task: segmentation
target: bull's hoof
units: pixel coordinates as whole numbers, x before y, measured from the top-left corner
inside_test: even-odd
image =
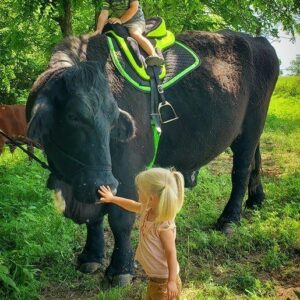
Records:
[[[119,274],[121,275],[108,276],[106,275],[105,277],[107,285],[108,284],[112,287],[120,286],[118,287],[126,286],[132,283],[133,275],[131,274]]]
[[[253,201],[252,199],[248,199],[245,203],[245,207],[249,209],[255,210],[259,210],[262,206],[262,202],[264,201]]]
[[[234,224],[232,223],[224,223],[224,225],[223,223],[221,227],[220,225],[220,231],[227,236],[232,236],[233,232],[234,232],[233,227]]]
[[[132,281],[133,277],[131,274],[120,274],[122,275],[117,275],[113,277],[112,284],[112,285],[123,286],[129,285]]]
[[[256,210],[261,208],[265,199],[265,194],[262,189],[258,189],[258,190],[256,193],[249,195],[247,200],[245,203],[245,207],[251,209]]]
[[[232,235],[234,231],[234,227],[236,223],[232,222],[224,221],[219,220],[215,226],[216,230],[220,231],[224,234],[228,236],[230,236]]]
[[[87,263],[83,263],[78,266],[78,270],[83,273],[87,274],[91,274],[96,272],[101,268],[101,264],[96,262],[85,262]]]

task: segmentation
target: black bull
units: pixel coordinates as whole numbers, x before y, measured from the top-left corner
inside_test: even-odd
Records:
[[[102,35],[89,38],[70,38],[55,47],[48,69],[38,78],[33,87],[27,105],[27,117],[29,121],[29,136],[42,144],[52,171],[47,186],[56,190],[66,203],[65,214],[76,222],[87,224],[87,242],[78,262],[83,272],[93,272],[99,265],[104,254],[103,218],[106,213],[115,239],[114,249],[106,275],[120,279],[123,275],[132,273],[133,263],[130,235],[135,216],[114,205],[95,205],[97,187],[102,184],[109,185],[124,197],[136,198],[134,178],[153,158],[153,139],[150,124],[150,95],[137,90],[122,78],[112,63],[108,50],[106,37]],[[174,166],[188,178],[230,146],[233,152],[232,191],[229,200],[218,221],[221,227],[240,220],[243,198],[248,186],[248,198],[246,205],[250,207],[261,204],[265,196],[260,179],[260,157],[259,142],[263,129],[271,96],[279,73],[279,64],[275,51],[266,39],[261,37],[253,38],[247,35],[225,31],[217,33],[191,32],[180,35],[178,39],[192,48],[202,59],[201,66],[165,92],[167,100],[172,103],[179,117],[176,121],[162,125],[162,134],[156,164],[165,167]]]

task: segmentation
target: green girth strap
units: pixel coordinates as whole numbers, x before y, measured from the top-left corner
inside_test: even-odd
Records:
[[[160,127],[159,129],[153,120],[151,120],[151,126],[153,135],[154,151],[153,159],[151,161],[147,166],[147,169],[151,169],[153,166],[157,156],[157,153],[159,145],[161,133]]]

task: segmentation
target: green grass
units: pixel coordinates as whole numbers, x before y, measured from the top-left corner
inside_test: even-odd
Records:
[[[227,151],[200,171],[198,185],[192,190],[187,191],[185,204],[177,219],[178,237],[177,246],[183,284],[182,299],[279,299],[279,293],[283,293],[287,298],[295,299],[294,290],[300,287],[300,170],[300,77],[284,77],[279,80],[270,107],[265,130],[261,139],[263,182],[267,198],[261,211],[244,210],[241,225],[234,227],[233,235],[229,238],[214,230],[213,226],[224,207],[230,192],[231,152]],[[34,163],[29,163],[26,157],[17,150],[12,156],[7,149],[0,159],[0,299],[84,299],[107,300],[122,299],[139,300],[145,292],[146,284],[141,276],[133,284],[125,288],[115,288],[108,291],[104,290],[102,281],[103,272],[88,276],[75,271],[76,256],[82,248],[85,238],[85,228],[74,224],[57,213],[52,202],[52,195],[45,187],[47,173]],[[132,235],[134,246],[137,241],[137,228]],[[111,234],[106,225],[106,235],[111,245]],[[108,256],[112,248],[107,246]]]

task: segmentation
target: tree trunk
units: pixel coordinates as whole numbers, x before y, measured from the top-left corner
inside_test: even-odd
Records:
[[[100,14],[101,10],[101,7],[99,7],[99,3],[98,2],[100,1],[96,0],[93,0],[94,8],[94,13],[95,11],[94,18],[95,18],[94,29],[95,31],[97,28],[98,18]]]
[[[261,25],[258,25],[257,29],[256,27],[255,35],[257,36],[261,36],[262,30],[262,29]]]
[[[70,0],[64,0],[62,1],[63,9],[63,15],[58,18],[58,20],[61,30],[63,37],[65,37],[73,35],[72,20],[72,1]]]

